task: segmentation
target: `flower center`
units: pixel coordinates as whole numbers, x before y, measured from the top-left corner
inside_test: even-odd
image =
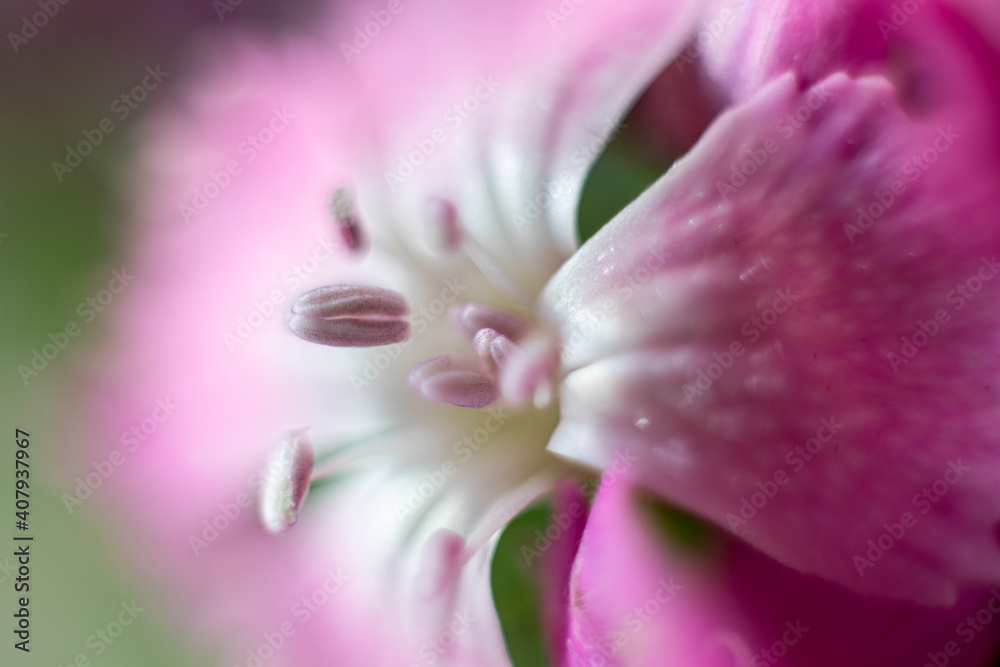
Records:
[[[499,401],[513,408],[531,401],[536,409],[516,420],[523,432],[551,432],[553,415],[546,408],[551,405],[557,349],[556,335],[526,318],[480,302],[455,302],[447,311],[447,326],[461,345],[460,351],[437,354],[411,367],[408,384],[424,399],[465,408],[482,408]],[[403,294],[381,286],[337,284],[320,287],[298,297],[287,312],[286,325],[295,335],[309,342],[340,348],[374,347],[405,343],[411,339],[410,305]],[[274,534],[286,531],[295,523],[311,483],[339,473],[352,465],[349,456],[333,455],[319,465],[306,431],[294,431],[272,459],[259,507],[263,526]],[[521,312],[530,312],[533,300],[504,272],[490,254],[463,230],[455,205],[445,199],[430,198],[423,209],[424,238],[432,253],[442,259],[464,254],[501,296],[522,305]],[[367,255],[374,244],[356,208],[352,191],[344,187],[335,192],[330,212],[346,251],[356,256]],[[389,237],[378,244],[379,248],[404,260],[415,261]],[[519,438],[522,443],[534,438]]]
[[[502,398],[513,405],[520,405],[530,398],[538,408],[546,407],[551,399],[556,348],[554,337],[518,317],[479,303],[456,303],[449,310],[448,320],[452,330],[468,347],[468,353],[442,353],[416,365],[409,375],[410,385],[424,398],[461,407],[482,408]],[[408,341],[411,334],[407,318],[410,308],[404,296],[392,290],[373,286],[333,285],[319,288],[299,297],[290,308],[287,324],[293,333],[310,342],[337,347],[373,347]],[[464,251],[484,276],[502,292],[518,301],[529,302],[528,297],[499,267],[486,251],[463,232],[455,207],[447,200],[432,198],[427,202],[424,218],[429,246],[442,257]],[[334,194],[333,217],[345,239],[345,246],[353,252],[361,252],[365,236],[349,190],[342,188]]]
[[[483,407],[501,398],[516,405],[532,397],[539,408],[548,404],[551,394],[551,378],[555,348],[542,333],[533,330],[529,324],[520,319],[479,303],[455,304],[449,312],[449,322],[453,330],[470,347],[467,355],[449,353],[436,356],[415,366],[410,375],[410,385],[427,399],[463,407]]]

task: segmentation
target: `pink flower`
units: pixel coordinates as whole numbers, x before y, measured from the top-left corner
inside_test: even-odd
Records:
[[[790,570],[722,531],[678,521],[677,516],[658,519],[650,500],[625,483],[604,484],[590,515],[574,568],[567,664],[649,667],[672,664],[714,667],[779,665],[880,667],[886,665],[923,665],[980,666],[992,664],[998,644],[996,627],[991,626],[1000,610],[1000,593],[997,588],[965,590],[952,607],[941,609],[858,595],[830,582]]]
[[[140,425],[163,396],[178,407],[141,442],[115,480],[155,568],[179,582],[188,619],[208,637],[227,637],[227,660],[248,665],[268,654],[291,664],[508,664],[488,581],[491,551],[505,522],[573,470],[543,450],[558,414],[544,396],[553,340],[533,311],[533,296],[574,248],[574,205],[588,168],[631,98],[679,46],[692,8],[631,6],[583,12],[553,31],[541,4],[489,9],[445,2],[433,10],[408,6],[360,53],[343,47],[383,9],[374,6],[335,18],[325,33],[333,46],[307,40],[269,47],[238,40],[214,46],[213,66],[149,126],[140,156],[138,249],[133,254],[136,282],[121,313],[121,374],[107,406],[115,432]],[[410,369],[441,354],[453,354],[461,377],[486,377],[494,391],[539,401],[517,409],[508,400],[476,411],[428,400],[421,395],[454,399],[453,377],[436,366],[423,378]],[[366,326],[394,341],[407,308],[409,338],[382,348],[340,350],[295,339],[286,326],[310,340],[362,345]],[[315,451],[316,474],[343,473],[334,484],[312,489],[300,512],[310,447]],[[252,506],[262,490],[264,524],[277,530],[298,524],[279,539],[262,531]],[[314,288],[343,284],[381,288],[326,292],[297,300]],[[498,365],[522,368],[501,389]],[[444,15],[450,32],[429,44]],[[503,362],[515,341],[527,353]],[[511,40],[536,47],[524,53],[507,48]],[[477,336],[482,321],[496,333]],[[613,25],[616,41],[602,38]]]
[[[714,521],[793,568],[827,577],[857,591],[931,604],[953,604],[963,585],[995,583],[1000,575],[1000,452],[994,443],[996,336],[991,314],[1000,239],[1000,196],[994,186],[999,167],[996,11],[981,5],[968,14],[942,3],[928,3],[903,22],[891,5],[860,4],[847,14],[806,3],[769,3],[737,11],[721,10],[704,24],[726,27],[696,62],[733,101],[680,162],[566,263],[545,289],[543,301],[563,340],[560,422],[549,449],[600,468],[622,446],[641,458],[641,482],[664,497]],[[886,526],[907,516],[915,523],[904,540],[882,538]],[[608,302],[618,305],[614,315],[599,322],[592,315]],[[878,558],[864,555],[870,541],[883,539]]]
[[[845,14],[799,2],[703,9],[694,2],[483,6],[444,0],[428,5],[366,5],[319,22],[313,38],[267,45],[233,37],[211,48],[213,65],[148,127],[139,157],[137,279],[120,314],[121,363],[104,409],[114,433],[136,427],[164,398],[177,407],[152,430],[141,428],[115,484],[154,569],[176,581],[191,624],[226,640],[226,664],[509,665],[488,579],[499,532],[521,510],[554,491],[554,514],[583,502],[570,479],[625,463],[627,482],[605,483],[589,519],[579,512],[542,560],[544,618],[554,662],[576,664],[744,664],[801,607],[825,624],[848,608],[859,645],[832,650],[833,630],[813,631],[793,665],[923,654],[910,633],[926,626],[928,646],[948,639],[959,616],[988,602],[984,589],[998,581],[996,448],[990,444],[992,334],[988,288],[966,282],[993,267],[996,157],[995,35],[971,29],[970,13],[932,2],[873,46],[884,4],[853,4]],[[575,211],[587,172],[635,96],[673,59],[688,71],[664,86],[691,85],[704,100],[664,141],[688,152],[666,175],[578,250]],[[688,563],[642,528],[632,509],[632,482],[741,536],[713,536],[722,554]],[[621,651],[605,645],[629,611],[674,576],[690,591]],[[761,604],[757,583],[772,578],[782,597]],[[979,664],[991,645],[964,652],[962,664]],[[956,47],[959,37],[978,40],[968,54]],[[865,634],[878,622],[896,634]],[[702,26],[697,53],[685,46]]]

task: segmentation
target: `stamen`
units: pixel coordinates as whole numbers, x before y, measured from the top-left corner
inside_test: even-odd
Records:
[[[494,379],[453,354],[444,354],[432,358],[413,367],[409,379],[411,386],[429,400],[448,403],[461,407],[481,408],[497,400],[499,393],[498,388]]]
[[[371,347],[406,341],[410,335],[409,323],[405,318],[409,312],[409,306],[401,294],[378,287],[344,285],[323,287],[312,291],[298,298],[291,307],[287,322],[291,331],[301,338],[310,342],[337,347]]]
[[[440,529],[430,536],[422,551],[419,578],[417,582],[417,592],[426,599],[432,599],[445,593],[449,585],[456,581],[464,564],[463,553],[466,541],[457,533],[447,529]]]
[[[335,191],[332,198],[331,211],[345,245],[352,253],[358,253],[364,250],[365,240],[357,214],[352,191],[345,186]]]
[[[553,342],[543,335],[536,335],[527,340],[520,346],[515,346],[512,353],[505,359],[505,363],[499,366],[501,395],[506,399],[517,406],[530,398],[538,409],[542,409],[551,401],[552,387],[552,377],[555,361],[555,350]]]
[[[447,200],[435,197],[427,200],[425,214],[431,248],[444,256],[449,256],[463,250],[484,276],[499,289],[515,300],[527,305],[531,304],[532,300],[517,283],[506,274],[487,251],[469,234],[463,232],[461,222],[455,205]]]
[[[428,200],[426,205],[425,216],[427,228],[428,244],[431,249],[443,257],[453,256],[462,249],[463,235],[459,222],[456,207],[449,201],[436,197]]]
[[[482,365],[489,373],[494,374],[517,349],[517,345],[506,336],[490,328],[480,329],[473,339],[473,346]]]
[[[449,322],[456,333],[466,340],[472,341],[481,329],[491,329],[504,336],[514,342],[520,341],[529,331],[528,325],[518,318],[483,305],[478,303],[457,303],[449,311]]]
[[[271,460],[266,468],[259,498],[258,511],[260,520],[264,528],[272,533],[283,533],[296,523],[299,510],[302,506],[308,493],[313,470],[314,456],[312,445],[305,431],[292,432]]]

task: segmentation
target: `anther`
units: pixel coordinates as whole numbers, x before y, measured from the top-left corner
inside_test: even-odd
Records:
[[[424,214],[429,244],[432,250],[443,256],[450,256],[462,251],[495,287],[520,303],[530,305],[533,301],[516,282],[502,269],[488,252],[478,243],[474,237],[463,230],[459,214],[454,204],[448,200],[432,197],[426,201]]]
[[[510,315],[477,303],[457,303],[449,311],[448,315],[451,328],[462,338],[471,342],[481,329],[491,329],[516,343],[530,331],[528,325],[519,319]]]
[[[404,297],[396,292],[377,287],[340,285],[324,287],[311,291],[300,297],[291,306],[287,320],[288,328],[298,336],[310,342],[337,347],[371,347],[406,341],[410,335],[410,328],[406,317],[410,310]]]
[[[496,381],[490,376],[454,354],[444,354],[432,358],[414,366],[409,377],[410,385],[427,399],[437,402],[443,402],[462,407],[478,408],[483,407],[497,400],[499,393]]]
[[[505,362],[517,349],[517,345],[506,336],[490,328],[479,329],[473,339],[472,344],[483,367],[487,372],[494,374],[503,366]]]
[[[429,199],[425,206],[424,216],[426,227],[428,245],[434,252],[443,257],[453,256],[462,249],[463,241],[463,234],[458,219],[457,210],[452,202],[435,197]]]
[[[346,247],[353,253],[361,252],[364,248],[364,237],[351,190],[345,186],[334,191],[331,206],[331,212]]]
[[[511,403],[518,405],[529,399],[533,400],[535,407],[542,409],[550,403],[552,394],[552,376],[555,365],[555,348],[553,342],[544,335],[536,335],[527,339],[520,346],[515,346],[512,352],[499,367],[499,382],[502,396]]]
[[[314,456],[312,445],[305,431],[292,432],[270,461],[264,472],[258,507],[259,518],[264,528],[272,533],[283,533],[296,523],[299,511],[307,496],[313,472]]]

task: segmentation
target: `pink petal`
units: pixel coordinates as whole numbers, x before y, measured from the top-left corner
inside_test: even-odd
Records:
[[[880,3],[863,0],[843,0],[837,3],[796,0],[766,0],[749,4],[738,0],[722,0],[713,3],[699,27],[699,42],[681,55],[709,73],[737,100],[746,99],[768,82],[790,70],[811,85],[838,71],[859,72],[867,61],[885,59],[889,47],[879,31]]]
[[[965,95],[996,94],[996,85],[981,79],[995,70],[1000,39],[1000,7],[989,0],[845,0],[835,3],[804,0],[767,0],[751,3],[740,0],[718,0],[703,17],[696,44],[682,52],[678,60],[705,73],[735,101],[745,100],[773,79],[791,71],[808,86],[838,72],[860,75],[878,70],[893,80],[903,101],[942,104],[961,109]],[[981,113],[985,109],[972,107],[967,110]]]
[[[565,480],[557,486],[553,495],[548,529],[554,537],[549,539],[549,549],[540,556],[544,586],[540,594],[543,612],[543,626],[549,641],[551,665],[564,665],[566,649],[565,638],[567,634],[571,604],[569,583],[572,569],[587,521],[588,505],[577,483],[571,480]]]
[[[602,468],[624,446],[639,456],[641,481],[665,497],[731,529],[790,567],[831,578],[855,590],[938,604],[953,604],[959,584],[1000,582],[1000,552],[995,527],[1000,519],[1000,453],[995,434],[1000,337],[997,326],[1000,242],[996,132],[969,136],[961,126],[914,123],[897,107],[887,80],[836,75],[803,92],[789,74],[771,83],[747,103],[721,116],[686,158],[591,240],[553,279],[544,292],[546,313],[560,324],[566,377],[561,388],[561,421],[549,445],[553,451]],[[858,562],[879,539],[892,544],[871,568]],[[937,160],[913,180],[905,172],[925,150]],[[900,540],[880,537],[909,514],[915,523]],[[859,206],[874,212],[875,220],[857,233]],[[725,190],[736,165],[754,174]],[[810,118],[795,130],[785,115],[804,110]],[[914,498],[938,483],[934,502]],[[978,293],[968,300],[955,291],[968,285]],[[795,448],[820,447],[809,460]],[[902,195],[889,190],[896,179],[905,184]]]
[[[567,640],[571,666],[602,665],[637,667],[675,665],[690,667],[745,667],[777,664],[793,667],[924,665],[934,656],[942,664],[973,667],[987,664],[998,644],[996,631],[991,625],[1000,609],[1000,592],[981,589],[966,591],[952,609],[938,610],[860,596],[831,583],[790,570],[740,542],[715,532],[686,547],[663,539],[637,493],[626,483],[603,484],[585,530],[574,571],[571,631]]]
[[[576,208],[586,175],[629,106],[680,48],[702,7],[696,1],[593,3],[585,5],[524,0],[500,5],[443,0],[414,12],[405,11],[393,20],[393,49],[377,41],[351,61],[374,119],[391,111],[391,118],[379,124],[379,185],[386,186],[386,172],[399,171],[413,154],[420,163],[402,182],[395,181],[385,190],[393,195],[392,205],[406,211],[423,211],[428,200],[442,198],[451,201],[466,233],[492,252],[503,249],[500,266],[530,292],[543,285],[551,270],[576,248]],[[448,16],[448,26],[462,26],[441,30],[441,16]],[[428,35],[434,35],[435,48],[428,48]],[[438,128],[438,142],[426,143]]]

